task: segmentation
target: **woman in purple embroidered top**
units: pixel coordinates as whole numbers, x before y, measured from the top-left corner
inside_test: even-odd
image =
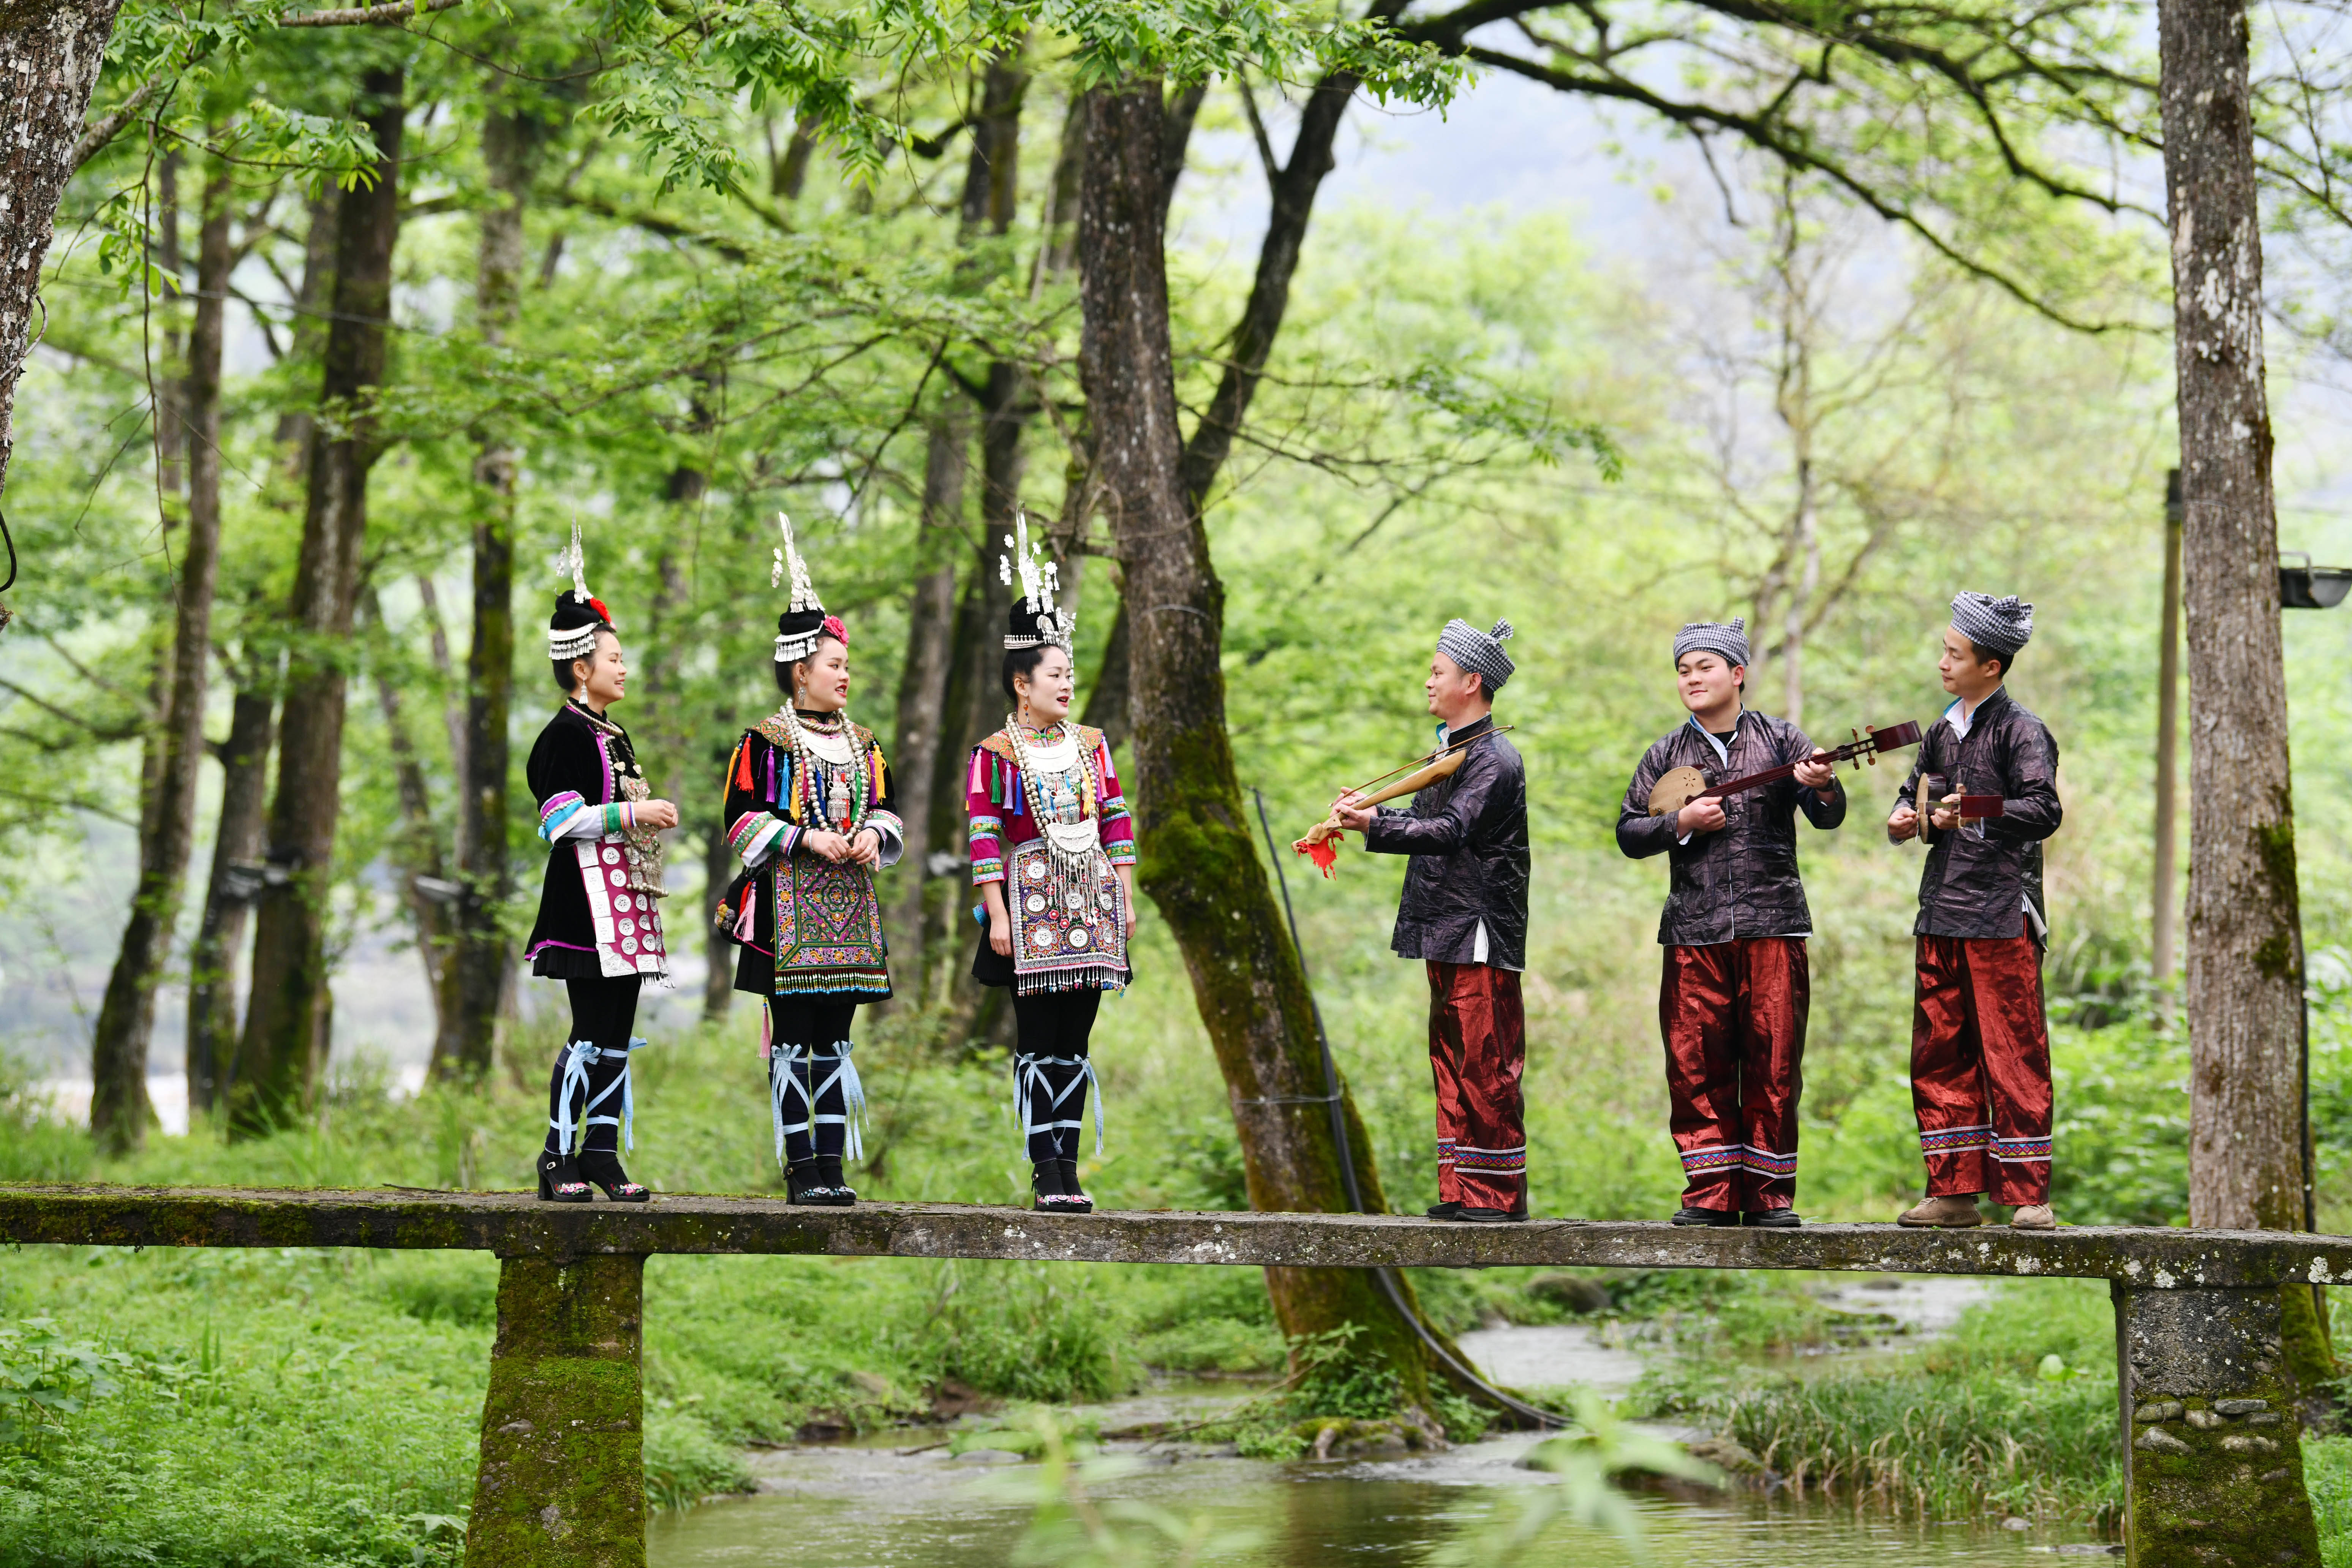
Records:
[[[536,976],[563,980],[569,993],[572,1026],[551,1074],[549,1131],[538,1163],[540,1198],[555,1202],[589,1203],[592,1181],[614,1201],[645,1203],[649,1192],[627,1177],[619,1150],[631,1130],[628,1054],[646,1042],[631,1035],[643,980],[665,977],[666,956],[659,918],[662,847],[656,833],[677,824],[676,805],[652,797],[625,731],[606,714],[625,695],[627,667],[607,610],[586,591],[576,525],[571,553],[575,587],[558,595],[548,637],[553,677],[568,698],[540,735],[527,764],[527,779],[541,813],[540,835],[551,847],[538,917],[525,952]]]

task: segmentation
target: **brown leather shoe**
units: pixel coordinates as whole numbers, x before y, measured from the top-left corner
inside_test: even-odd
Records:
[[[2053,1211],[2049,1204],[2036,1204],[2020,1206],[2014,1210],[2009,1223],[2011,1228],[2024,1230],[2055,1230],[2056,1225]]]
[[[1896,1224],[1908,1227],[1968,1228],[1983,1224],[1975,1195],[1929,1196],[1899,1215]]]

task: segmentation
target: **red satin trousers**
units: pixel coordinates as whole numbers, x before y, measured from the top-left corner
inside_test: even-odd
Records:
[[[1804,938],[1769,936],[1701,946],[1665,946],[1659,1009],[1671,1105],[1671,1131],[1685,1173],[1685,1205],[1694,1208],[1752,1213],[1793,1206],[1798,1152],[1801,1060],[1809,1006],[1808,954]]]
[[[1426,963],[1431,992],[1429,1046],[1435,1091],[1440,1201],[1523,1213],[1527,1207],[1526,1144],[1521,1082],[1526,1051],[1519,973],[1486,964]]]
[[[1911,1077],[1930,1196],[1987,1194],[1995,1204],[2017,1205],[2049,1202],[2053,1106],[2050,1051],[2042,1003],[2041,954],[2030,937],[2003,939],[1917,938]]]

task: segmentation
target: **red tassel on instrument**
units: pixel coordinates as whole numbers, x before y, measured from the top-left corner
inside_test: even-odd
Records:
[[[1332,879],[1336,858],[1336,847],[1342,836],[1335,833],[1330,839],[1319,841],[1302,839],[1294,843],[1294,850],[1307,856],[1326,879]]]

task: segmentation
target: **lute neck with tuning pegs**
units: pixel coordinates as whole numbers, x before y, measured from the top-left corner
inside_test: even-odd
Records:
[[[1856,738],[1819,755],[1728,780],[1720,779],[1708,771],[1688,766],[1670,770],[1653,789],[1649,803],[1651,816],[1669,815],[1702,798],[1722,798],[1792,777],[1799,767],[1816,762],[1832,765],[1851,761],[1858,769],[1865,758],[1874,767],[1880,754],[1920,743],[1923,731],[1916,721],[1907,721],[1884,729],[1870,727],[1850,732]]]

